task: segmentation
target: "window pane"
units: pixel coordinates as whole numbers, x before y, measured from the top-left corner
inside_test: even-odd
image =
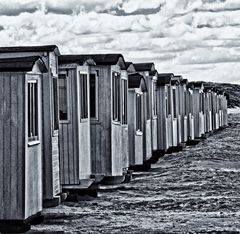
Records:
[[[176,89],[173,89],[173,109],[174,111],[173,116],[175,119],[177,114],[176,113],[176,102],[177,104],[176,99]]]
[[[96,114],[96,74],[90,74],[90,116],[91,118],[95,118],[97,117]]]
[[[121,95],[120,78],[120,74],[115,72],[113,72],[112,75],[112,106],[113,120],[116,121],[120,122],[121,120]]]
[[[87,74],[80,74],[80,90],[81,94],[80,92],[81,102],[81,119],[89,118],[88,117],[88,95],[87,78]]]
[[[54,114],[53,112],[54,118],[54,130],[60,129],[59,128],[59,124],[58,117],[59,119],[58,112],[58,82],[57,78],[53,78],[53,93],[54,109]]]
[[[66,120],[68,119],[67,106],[67,82],[66,75],[64,74],[60,74],[62,75],[59,75],[58,85],[59,91],[59,112],[60,120]]]
[[[39,124],[38,115],[38,89],[37,82],[33,81],[34,82],[28,82],[28,137],[30,141],[33,140],[37,140],[38,138],[38,122]]]

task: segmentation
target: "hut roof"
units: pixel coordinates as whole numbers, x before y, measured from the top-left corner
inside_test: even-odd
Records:
[[[162,86],[160,85],[170,84],[171,80],[174,75],[173,73],[160,73],[162,74],[158,74],[158,76],[157,85]]]
[[[149,72],[150,77],[151,76],[155,76],[156,75],[157,76],[158,75],[158,71],[156,69],[154,70]]]
[[[154,65],[154,63],[150,62],[152,63],[135,63],[133,64],[137,72],[148,71],[153,71],[155,70]]]
[[[83,61],[92,60],[95,62],[95,65],[116,65],[121,59],[119,66],[120,64],[121,69],[126,69],[126,64],[124,58],[121,54],[84,54],[82,55],[68,55],[60,56],[60,63],[70,63],[77,62],[81,64],[83,64]]]
[[[43,61],[40,56],[27,56],[29,57],[25,57],[7,58],[0,58],[0,71],[3,72],[27,72],[32,71],[33,67],[37,62],[39,67],[41,71],[42,72],[46,72],[48,71]]]
[[[59,56],[59,65],[66,64],[70,64],[75,63],[79,65],[83,65],[85,64],[92,65],[96,65],[95,61],[90,57],[86,55],[63,55]]]
[[[60,53],[58,47],[55,45],[44,45],[42,46],[22,46],[6,47],[0,47],[0,53],[7,53],[24,52],[42,52],[47,51],[45,52],[50,52],[56,50],[54,51],[58,54],[56,55],[60,55]]]
[[[128,87],[131,88],[141,88],[143,92],[147,92],[147,86],[144,78],[141,74],[137,73],[133,73],[128,75]]]

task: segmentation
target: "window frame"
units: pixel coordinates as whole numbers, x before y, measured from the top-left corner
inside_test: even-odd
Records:
[[[134,96],[135,100],[135,124],[134,122],[135,126],[135,134],[138,135],[142,135],[143,133],[143,93],[138,91],[136,91]],[[140,119],[137,118],[137,115],[139,111],[138,106],[138,97],[140,97]],[[140,128],[138,128],[138,120],[140,120]]]
[[[116,71],[112,71],[111,74],[111,80],[112,86],[111,84],[112,91],[111,89],[112,97],[112,112],[111,110],[112,116],[112,122],[119,125],[120,123],[121,125],[121,73]],[[117,77],[113,75],[118,75],[118,79],[119,85],[118,83],[118,87],[115,91],[116,86],[115,85],[116,83],[115,78]],[[115,118],[115,113],[116,115],[117,118]],[[116,103],[115,100],[117,100],[118,101]],[[117,99],[116,98],[117,95]]]
[[[66,77],[66,88],[67,104],[66,102],[67,108],[67,119],[65,120],[61,120],[60,117],[60,112],[59,115],[59,123],[70,123],[70,110],[69,112],[70,108],[69,109],[70,101],[70,94],[69,79],[68,72],[66,71],[59,71],[58,77],[62,76],[60,75],[65,75]],[[59,102],[59,113],[60,111],[60,100]],[[58,85],[58,93],[59,91],[59,83]],[[60,97],[60,95],[58,95],[58,100]]]
[[[27,97],[26,100],[26,104],[27,122],[27,130],[28,128],[27,134],[28,146],[34,145],[40,142],[40,130],[41,132],[40,125],[40,120],[41,122],[40,115],[41,108],[40,95],[40,87],[38,78],[33,78],[32,76],[27,79],[26,90]],[[37,130],[37,135],[33,136],[29,136],[29,128],[30,124],[29,113],[29,84],[36,84],[37,96],[37,107],[35,110],[35,114],[37,111],[37,127],[35,126],[36,129],[34,130]],[[35,116],[35,120],[36,122],[36,118]]]
[[[94,74],[95,76],[95,117],[91,117],[91,108],[90,109],[90,117],[91,121],[99,121],[99,70],[94,70],[96,71],[91,71],[89,75],[89,93],[90,99],[89,103],[91,107],[91,104],[91,75]]]
[[[152,81],[152,115],[153,119],[156,119],[157,117],[157,81],[158,80],[154,79]]]
[[[121,96],[120,103],[121,109],[120,107],[121,123],[123,125],[128,125],[128,81],[127,77],[121,76],[120,83],[120,88]],[[123,114],[124,112],[124,116]]]
[[[89,73],[85,71],[78,70],[78,92],[79,96],[78,94],[79,108],[79,116],[80,122],[84,122],[88,121],[89,117],[90,119],[89,102]],[[83,112],[82,105],[82,90],[81,75],[86,75],[87,84],[86,88],[87,86],[87,117],[82,117],[82,110]]]
[[[177,98],[177,88],[178,87],[174,86],[172,88],[172,99],[173,111],[172,115],[173,119],[177,118],[177,101],[178,103]]]

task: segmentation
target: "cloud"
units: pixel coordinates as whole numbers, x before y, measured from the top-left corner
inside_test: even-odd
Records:
[[[182,74],[191,80],[206,79],[218,81],[226,79],[237,83],[240,55],[240,44],[239,40],[240,34],[240,0],[147,0],[45,0],[41,1],[33,0],[0,0],[0,46],[19,45],[57,44],[62,53],[108,53],[116,52],[124,54],[126,60],[136,62],[153,61],[160,72],[173,72],[177,74]]]

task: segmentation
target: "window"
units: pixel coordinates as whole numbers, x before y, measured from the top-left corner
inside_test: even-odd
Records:
[[[123,79],[121,80],[122,84],[122,124],[127,124],[127,97],[128,91],[127,80],[125,79]]]
[[[58,81],[57,77],[53,77],[53,112],[54,110],[53,116],[54,126],[54,130],[58,130],[59,128],[59,117],[58,112],[59,114],[58,105]]]
[[[68,98],[67,91],[67,79],[66,74],[59,74],[58,86],[59,94],[59,114],[60,120],[68,120],[68,103],[67,96]]]
[[[153,81],[152,84],[152,102],[153,112],[153,116],[157,116],[157,90],[156,81]]]
[[[120,74],[116,72],[113,72],[112,77],[112,99],[113,103],[112,105],[113,111],[112,109],[113,115],[113,120],[119,122],[120,122],[121,115],[120,110]]]
[[[99,73],[94,73],[90,74],[90,117],[93,118],[97,119],[98,117],[98,105],[97,101],[98,95],[98,87],[97,80],[98,76],[97,74]]]
[[[171,86],[169,86],[167,87],[168,97],[168,115],[171,115],[172,113],[171,114],[172,110],[172,101],[171,90]]]
[[[38,84],[36,80],[30,80],[32,81],[28,81],[28,139],[29,141],[33,141],[38,140],[39,131],[38,128],[39,123],[38,110]]]
[[[81,119],[85,119],[88,118],[88,91],[87,78],[87,74],[80,73],[80,97],[81,101],[80,99],[81,105]]]
[[[173,118],[176,118],[177,116],[177,106],[176,93],[176,89],[173,89]]]
[[[165,104],[164,102],[165,106],[165,117],[168,117],[169,113],[170,115],[169,111],[168,96],[168,87],[165,86],[165,93],[164,100]]]
[[[142,131],[142,95],[140,94],[136,94],[136,130],[138,131]]]
[[[188,101],[189,103],[187,96],[187,90],[184,90],[184,104],[183,102],[184,106],[184,114],[185,116],[188,115],[188,108],[189,104]]]

